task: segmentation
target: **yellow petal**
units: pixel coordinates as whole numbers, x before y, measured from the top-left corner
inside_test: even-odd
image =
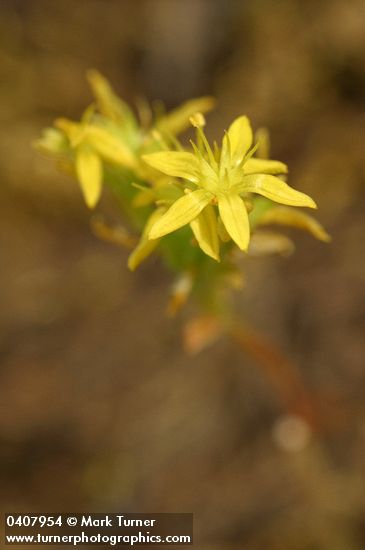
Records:
[[[170,176],[183,178],[196,183],[199,179],[200,164],[198,159],[192,153],[186,152],[181,152],[168,151],[164,152],[159,152],[143,155],[142,158],[148,165]]]
[[[105,129],[94,125],[85,125],[85,135],[88,141],[97,152],[106,160],[117,164],[127,168],[133,168],[136,162],[133,154],[122,141]]]
[[[256,158],[250,158],[244,165],[244,174],[273,174],[271,175],[279,174],[284,174],[288,172],[287,166],[283,163],[279,161],[273,160],[264,160]]]
[[[68,119],[64,118],[60,118],[55,121],[55,125],[58,129],[62,130],[70,141],[71,146],[75,147],[80,144],[84,137],[84,129],[83,125],[74,122]]]
[[[242,182],[234,187],[235,192],[242,193],[257,193],[266,197],[273,201],[288,205],[313,208],[317,208],[315,202],[307,195],[292,188],[280,179],[271,175],[257,174],[259,175],[248,175],[243,177]]]
[[[128,123],[132,126],[136,126],[135,118],[129,106],[118,97],[114,92],[111,86],[105,77],[95,70],[90,70],[87,74],[88,79],[93,92],[98,102],[98,105],[101,113],[112,120],[119,122]]]
[[[260,225],[271,224],[276,224],[290,226],[305,230],[312,234],[315,238],[328,243],[331,239],[330,235],[326,232],[322,225],[313,217],[303,212],[287,207],[275,207],[268,210],[259,218],[257,223]]]
[[[222,148],[222,160],[230,151],[230,156],[232,164],[236,165],[240,163],[251,146],[253,137],[252,135],[252,131],[249,119],[245,116],[239,116],[231,125],[227,133],[223,139]]]
[[[257,156],[260,159],[270,159],[270,137],[268,129],[264,127],[260,127],[255,133],[255,141],[258,143]]]
[[[128,267],[132,272],[139,266],[141,262],[145,259],[152,253],[159,243],[159,239],[149,240],[148,235],[150,230],[156,221],[160,219],[165,212],[165,208],[162,207],[155,210],[148,219],[142,233],[141,238],[138,244],[134,250],[133,250],[128,259]]]
[[[91,122],[93,118],[95,115],[96,106],[92,103],[83,111],[81,118],[81,125],[83,126]]]
[[[92,231],[98,238],[107,242],[112,243],[121,247],[125,248],[129,250],[133,249],[136,245],[137,240],[125,227],[121,225],[115,226],[111,226],[106,223],[101,216],[95,216],[91,219],[90,223]]]
[[[220,216],[225,227],[228,233],[240,249],[246,251],[248,246],[250,237],[250,229],[248,215],[242,199],[236,194],[229,193],[218,197],[218,204]]]
[[[81,187],[84,198],[86,203],[89,208],[94,208],[100,197],[102,188],[102,165],[99,156],[89,149],[81,148],[77,151],[76,158],[76,171]]]
[[[149,239],[155,239],[161,237],[176,230],[192,221],[207,205],[213,197],[211,193],[202,189],[200,189],[185,195],[176,201],[169,209],[153,226],[149,233]]]
[[[211,111],[215,106],[215,102],[214,98],[206,96],[188,101],[166,115],[162,116],[157,122],[156,127],[162,132],[166,132],[173,135],[176,135],[186,130],[190,125],[190,117],[196,113],[199,112],[203,113]]]
[[[204,209],[190,224],[193,233],[198,242],[201,249],[209,256],[218,261],[219,261],[219,242],[217,228],[217,219],[213,205],[207,205]]]
[[[261,232],[253,233],[250,240],[250,244],[248,250],[248,255],[257,257],[275,254],[289,255],[294,251],[295,247],[293,242],[287,236],[272,232],[265,232]]]

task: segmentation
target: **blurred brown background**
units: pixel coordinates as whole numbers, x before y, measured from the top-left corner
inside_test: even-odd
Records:
[[[0,138],[1,341],[0,426],[1,497],[3,511],[194,511],[196,546],[203,549],[296,550],[362,550],[365,546],[365,328],[364,257],[365,5],[363,0],[251,0],[0,0],[1,133]],[[272,384],[258,364],[225,338],[192,359],[182,353],[180,332],[183,320],[170,321],[164,314],[170,275],[153,259],[133,275],[126,270],[126,252],[97,240],[88,229],[89,215],[74,181],[58,174],[51,163],[33,151],[30,144],[57,115],[77,118],[91,99],[84,73],[90,66],[101,70],[128,102],[142,96],[163,99],[169,108],[194,95],[214,94],[219,102],[218,110],[208,118],[211,137],[218,137],[234,116],[247,112],[256,127],[265,124],[271,132],[274,156],[290,164],[292,184],[312,195],[320,206],[318,217],[334,237],[330,246],[296,233],[297,252],[292,256],[247,262],[247,290],[239,297],[242,314],[296,362],[307,388],[317,401],[320,428],[309,437],[304,431],[296,446],[300,424],[290,428],[289,413]]]

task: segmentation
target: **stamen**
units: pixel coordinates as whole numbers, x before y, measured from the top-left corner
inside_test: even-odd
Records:
[[[241,167],[243,167],[246,162],[252,157],[258,148],[259,147],[259,143],[256,143],[252,148],[245,156],[242,160],[239,165]]]
[[[216,140],[215,142],[214,140],[213,145],[213,149],[216,162],[218,163],[220,162],[220,158],[221,154],[220,149]]]

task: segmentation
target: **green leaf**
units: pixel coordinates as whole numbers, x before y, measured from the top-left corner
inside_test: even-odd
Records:
[[[77,150],[76,157],[76,171],[85,201],[89,208],[94,208],[100,197],[102,189],[102,166],[101,161],[98,155],[88,148],[81,147]]]
[[[271,175],[280,174],[284,174],[288,172],[287,166],[283,163],[279,161],[273,160],[264,160],[256,158],[251,158],[246,161],[243,168],[245,174],[273,174]]]
[[[132,272],[139,266],[141,262],[147,258],[155,249],[159,243],[159,239],[151,240],[147,237],[150,230],[156,221],[160,219],[165,212],[165,208],[162,207],[155,210],[150,216],[147,221],[142,233],[141,238],[138,244],[134,250],[133,250],[128,259],[128,267]]]
[[[245,116],[240,116],[232,123],[223,139],[222,146],[222,160],[224,161],[228,153],[230,156],[231,164],[236,165],[241,162],[251,146],[253,137],[252,135],[252,131],[249,119]]]
[[[246,251],[248,247],[250,236],[250,229],[248,215],[243,201],[238,194],[229,193],[231,194],[223,194],[218,197],[218,206],[221,219],[228,233],[240,249]]]
[[[274,207],[267,211],[259,218],[258,223],[259,225],[274,224],[289,226],[305,230],[312,234],[316,238],[324,242],[329,242],[331,239],[330,235],[326,232],[322,225],[313,217],[303,212],[287,207]]]
[[[219,242],[217,228],[217,217],[213,206],[209,205],[204,208],[204,209],[190,224],[193,233],[198,242],[201,249],[209,256],[218,261],[219,261]]]
[[[149,233],[149,239],[155,239],[161,237],[176,230],[192,221],[205,207],[209,203],[213,196],[210,192],[200,189],[187,194],[177,200],[161,218],[153,226]]]
[[[256,193],[264,196],[276,202],[287,205],[314,208],[317,208],[315,201],[307,195],[292,188],[280,179],[271,175],[258,174],[260,175],[250,175],[244,176],[240,184],[237,184],[231,189],[238,193]]]
[[[164,152],[159,152],[143,155],[142,158],[147,164],[167,175],[175,177],[179,177],[195,183],[199,182],[200,163],[194,154],[187,152],[181,152],[168,151]]]

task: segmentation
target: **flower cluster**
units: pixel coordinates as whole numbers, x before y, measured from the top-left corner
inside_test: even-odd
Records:
[[[139,238],[128,259],[128,267],[133,270],[157,248],[168,265],[185,276],[188,272],[201,289],[207,280],[218,280],[219,276],[230,277],[236,270],[236,249],[252,255],[275,252],[288,253],[294,246],[288,237],[272,232],[262,231],[262,225],[289,225],[305,229],[322,241],[329,241],[329,236],[316,220],[296,207],[316,208],[315,202],[307,195],[286,184],[287,165],[279,161],[268,159],[268,133],[263,129],[254,136],[248,116],[238,116],[225,133],[220,146],[215,142],[211,146],[204,132],[205,120],[204,115],[214,107],[214,99],[207,97],[191,100],[168,114],[159,106],[152,109],[145,101],[138,104],[138,119],[126,103],[117,96],[105,78],[94,70],[87,75],[96,100],[85,111],[79,123],[63,118],[57,119],[53,128],[46,129],[43,135],[36,143],[37,148],[55,158],[59,167],[75,176],[79,183],[87,206],[93,210],[98,204],[104,187],[109,188],[121,205],[125,216],[136,228]],[[191,125],[195,128],[196,138],[187,148],[182,145],[177,136]],[[114,240],[115,233],[104,226],[103,232]],[[122,240],[130,243],[134,238]]]

